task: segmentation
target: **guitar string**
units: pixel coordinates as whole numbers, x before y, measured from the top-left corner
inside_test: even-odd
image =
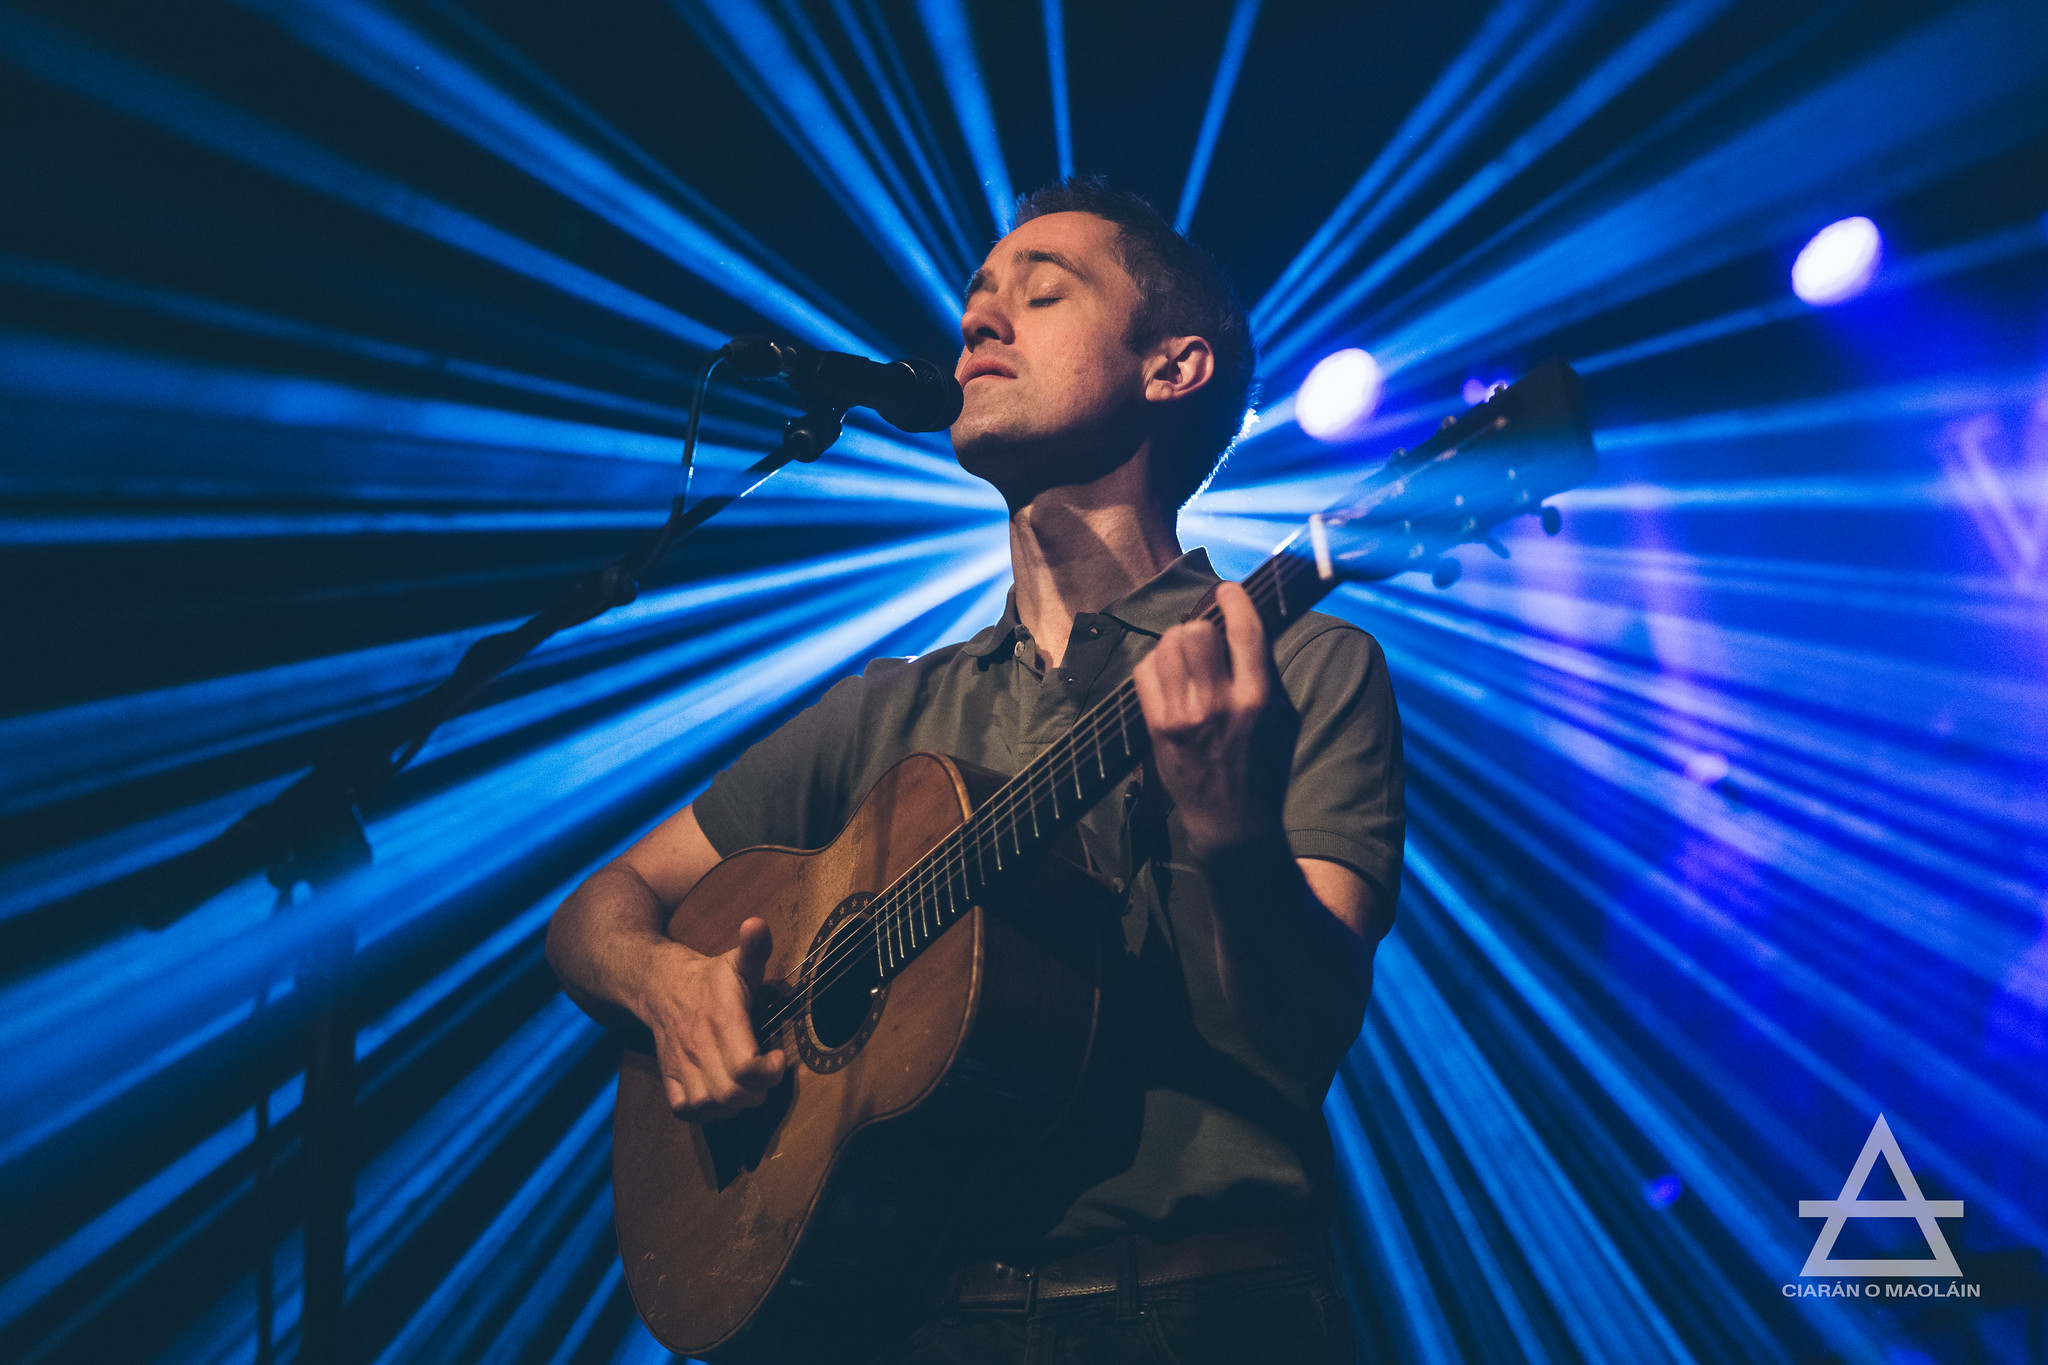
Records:
[[[1099,740],[1114,719],[1126,740],[1125,760],[1135,756],[1128,745],[1128,728],[1135,719],[1142,729],[1142,711],[1131,715],[1136,690],[1128,680],[1080,719],[1063,740],[999,791],[984,808],[949,834],[870,904],[867,924],[839,940],[813,970],[803,988],[777,1000],[777,1007],[756,1027],[760,1034],[779,1026],[820,990],[839,979],[873,948],[879,960],[892,946],[901,949],[907,929],[911,954],[921,949],[911,907],[898,904],[907,894],[930,900],[928,908],[943,922],[946,911],[929,892],[942,883],[956,918],[960,897],[951,891],[955,881],[973,897],[967,857],[971,854],[985,870],[984,849],[992,835],[1000,869],[1001,818],[1010,819],[1013,850],[1022,846],[1019,805],[1035,806],[1044,782],[1054,791],[1064,781],[1057,772],[1062,749],[1070,752],[1069,770],[1079,776],[1081,741],[1097,741],[1097,762],[1101,766]],[[1289,573],[1306,571],[1306,562],[1297,556],[1277,555],[1247,577],[1245,587],[1257,607],[1270,590],[1283,602]],[[1198,618],[1213,625],[1221,622],[1221,610],[1213,605]],[[899,955],[889,964],[899,969],[909,958]],[[950,925],[942,922],[937,932],[927,930],[927,941]]]
[[[992,840],[1000,869],[1003,821],[1009,821],[1013,849],[1021,846],[1020,808],[1033,814],[1034,844],[1043,840],[1036,830],[1036,811],[1042,794],[1055,795],[1065,780],[1058,772],[1063,755],[1079,789],[1084,745],[1093,744],[1098,768],[1102,768],[1102,743],[1111,720],[1116,723],[1126,749],[1119,763],[1135,757],[1128,735],[1134,718],[1142,729],[1142,707],[1132,716],[1137,690],[1128,678],[1091,710],[1051,749],[1000,789],[983,809],[974,813],[870,903],[866,925],[829,946],[800,989],[778,999],[776,1007],[757,1027],[757,1037],[777,1028],[872,950],[893,957],[890,965],[898,969],[923,947],[906,898],[929,902],[925,943],[947,928],[946,909],[931,892],[942,884],[955,919],[961,913],[953,887],[956,880],[972,901],[973,890],[968,856],[985,869],[984,849]],[[1248,576],[1243,584],[1256,609],[1285,604],[1290,575],[1306,571],[1310,564],[1298,555],[1277,554]],[[1222,623],[1221,609],[1213,604],[1197,618],[1214,626]],[[936,932],[928,927],[932,917],[942,921]],[[894,954],[884,938],[894,939]]]

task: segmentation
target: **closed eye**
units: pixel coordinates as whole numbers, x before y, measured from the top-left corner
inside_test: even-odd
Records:
[[[1028,300],[1031,308],[1040,308],[1062,301],[1062,296],[1046,296]]]

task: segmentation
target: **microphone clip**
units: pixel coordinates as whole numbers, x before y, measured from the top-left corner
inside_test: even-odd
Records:
[[[844,410],[827,407],[807,412],[791,419],[785,426],[782,442],[769,457],[778,462],[797,461],[809,463],[818,459],[842,435]]]

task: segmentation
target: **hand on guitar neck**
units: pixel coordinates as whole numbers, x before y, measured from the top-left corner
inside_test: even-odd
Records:
[[[1222,633],[1200,617],[1168,630],[1132,674],[1153,744],[1153,761],[1187,831],[1196,856],[1282,834],[1282,809],[1298,719],[1281,689],[1264,629],[1243,587],[1226,582],[1218,587],[1215,601],[1225,620]]]

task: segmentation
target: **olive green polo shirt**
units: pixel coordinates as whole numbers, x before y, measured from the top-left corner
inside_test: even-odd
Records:
[[[1327,1218],[1332,1198],[1331,1152],[1320,1106],[1332,1076],[1304,1076],[1256,1050],[1222,995],[1209,889],[1165,795],[1142,769],[1103,799],[1080,826],[1092,862],[1124,895],[1124,960],[1111,966],[1090,1084],[1057,1131],[1024,1162],[1007,1164],[1002,1195],[980,1212],[990,1248],[1015,1259],[1058,1255],[1129,1232],[1165,1239],[1248,1220],[1290,1221],[1312,1232]],[[721,856],[758,843],[815,849],[831,841],[884,771],[913,752],[936,751],[1006,775],[1021,770],[1128,676],[1165,630],[1183,620],[1218,579],[1199,548],[1103,611],[1078,614],[1062,664],[1045,668],[1011,601],[1001,619],[968,640],[914,659],[877,659],[743,754],[694,804],[700,827]],[[1403,843],[1402,759],[1398,716],[1382,653],[1370,634],[1338,619],[1310,612],[1277,637],[1274,652],[1284,690],[1302,718],[1283,815],[1293,854],[1342,863],[1364,878],[1384,914],[1397,896]]]

